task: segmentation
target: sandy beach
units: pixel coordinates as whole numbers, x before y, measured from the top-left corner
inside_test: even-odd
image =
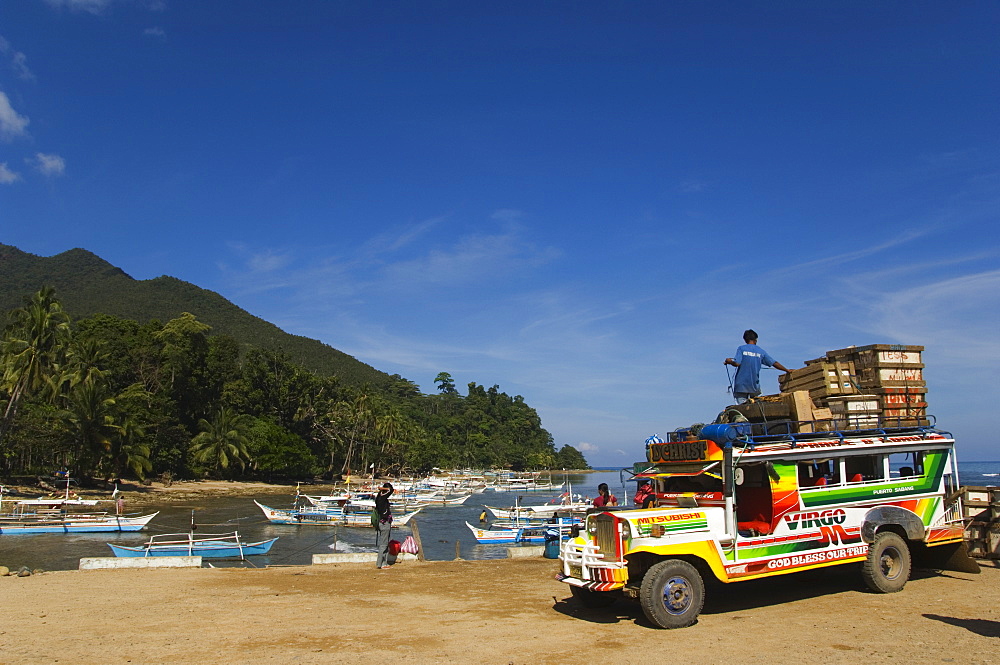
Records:
[[[66,571],[0,579],[4,616],[0,630],[0,664],[97,663],[299,663],[304,664],[374,662],[527,664],[684,662],[689,663],[952,663],[993,663],[1000,636],[1000,568],[987,564],[980,575],[918,571],[902,593],[882,595],[865,592],[855,569],[846,567],[712,589],[699,623],[685,630],[665,631],[651,627],[637,605],[622,600],[609,609],[588,610],[573,602],[566,586],[553,580],[556,562],[542,559],[403,563],[380,571],[365,563],[255,569],[170,569]]]
[[[984,560],[981,575],[917,570],[902,593],[881,595],[865,591],[856,567],[841,567],[766,580],[709,588],[705,610],[696,626],[671,632],[651,627],[638,605],[622,600],[609,609],[587,610],[572,600],[568,587],[554,580],[556,561],[539,558],[518,560],[402,562],[387,570],[375,570],[372,564],[341,564],[266,568],[107,570],[45,572],[27,577],[0,577],[0,665],[72,662],[78,664],[157,663],[291,663],[302,664],[376,662],[522,664],[681,662],[706,665],[725,662],[757,664],[810,663],[993,663],[1000,643],[1000,567]],[[245,495],[276,487],[268,484],[197,481],[126,489],[131,505],[184,499],[201,495]]]

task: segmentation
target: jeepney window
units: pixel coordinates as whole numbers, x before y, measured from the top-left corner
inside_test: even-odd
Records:
[[[850,456],[845,459],[845,477],[849,483],[875,480],[879,480],[883,478],[883,471],[882,456],[878,455],[866,455],[862,456]]]
[[[895,478],[918,477],[924,475],[923,464],[923,454],[920,450],[915,452],[897,453],[891,454],[887,456],[890,478]]]
[[[674,476],[667,479],[664,484],[664,493],[688,493],[692,492],[697,493],[718,492],[722,492],[722,483],[721,479],[703,473],[692,476]]]
[[[769,477],[765,463],[758,462],[757,463],[742,465],[738,466],[737,478],[741,478],[741,482],[738,481],[738,486],[746,488],[755,488],[770,487]]]
[[[799,462],[798,467],[798,478],[800,488],[806,488],[841,483],[840,467],[836,460],[826,459],[818,459]]]

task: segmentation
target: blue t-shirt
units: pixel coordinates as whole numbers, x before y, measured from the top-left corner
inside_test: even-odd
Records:
[[[755,344],[744,344],[738,348],[733,360],[739,364],[734,381],[733,392],[754,395],[760,394],[759,373],[762,365],[770,367],[774,365],[774,360],[765,351]]]

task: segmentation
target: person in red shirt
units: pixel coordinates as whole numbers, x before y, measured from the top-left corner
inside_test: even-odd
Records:
[[[618,506],[617,498],[614,495],[610,493],[609,487],[605,482],[598,485],[598,497],[595,498],[593,502],[593,506],[598,507],[603,507]]]

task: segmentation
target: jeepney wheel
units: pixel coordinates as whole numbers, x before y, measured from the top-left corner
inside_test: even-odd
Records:
[[[581,587],[571,586],[571,592],[574,599],[585,607],[593,609],[605,608],[611,605],[615,602],[616,598],[620,597],[620,593],[612,591],[606,592],[595,591]]]
[[[911,558],[909,549],[904,539],[894,532],[885,531],[876,535],[875,539],[869,547],[867,558],[863,565],[862,574],[864,581],[871,590],[882,593],[898,592],[903,588],[908,580],[911,569]]]
[[[659,627],[669,629],[686,627],[695,623],[704,605],[705,587],[702,576],[694,566],[685,561],[673,559],[660,562],[649,568],[642,580],[639,597],[642,608],[648,619]]]

